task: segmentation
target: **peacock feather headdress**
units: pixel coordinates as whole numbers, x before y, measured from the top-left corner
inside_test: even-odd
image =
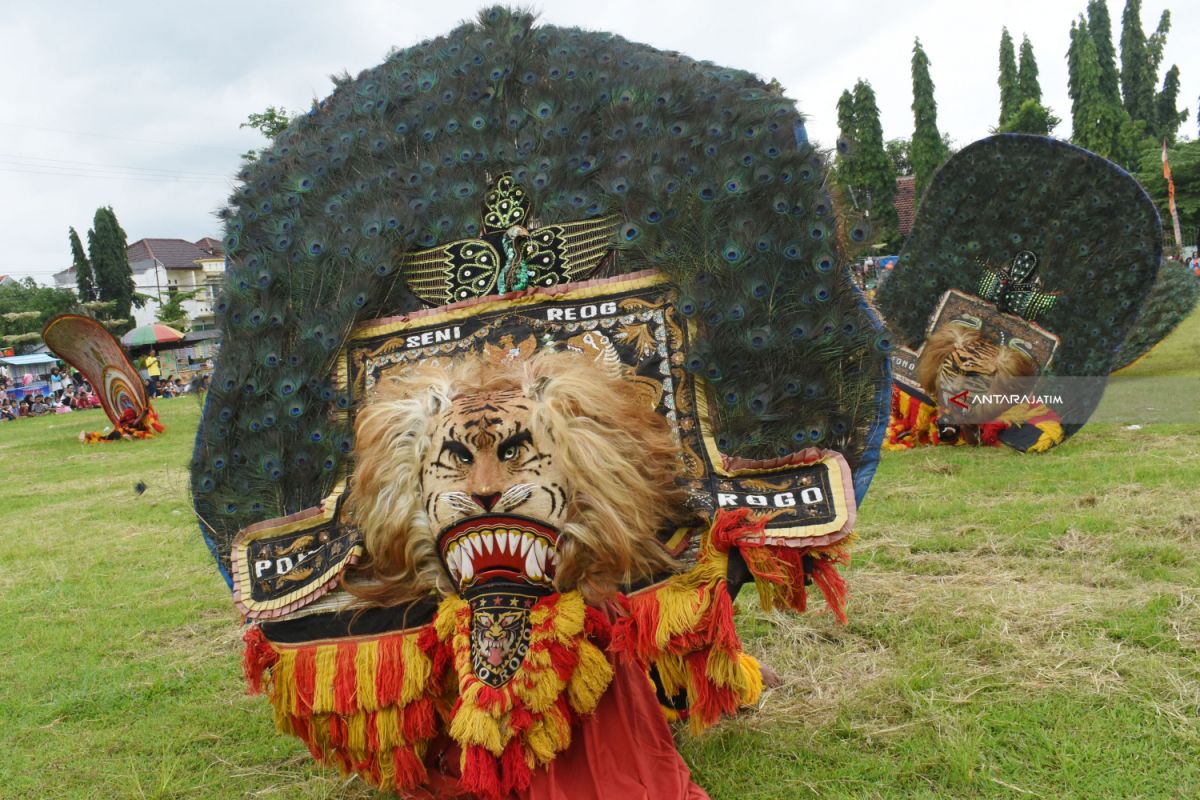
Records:
[[[294,122],[239,177],[240,185],[223,214],[230,269],[218,304],[223,347],[198,435],[192,467],[192,489],[206,536],[225,569],[235,533],[247,525],[312,507],[328,494],[343,474],[353,441],[346,417],[351,398],[330,377],[340,351],[355,323],[473,296],[654,269],[678,287],[677,309],[696,334],[684,366],[708,385],[718,445],[729,456],[771,458],[815,445],[841,451],[850,463],[861,495],[873,470],[886,391],[888,341],[842,268],[823,157],[803,137],[803,119],[791,101],[752,74],[697,61],[606,34],[534,24],[532,15],[493,7],[447,35],[394,53],[378,67],[336,81],[335,91]]]
[[[934,316],[949,295],[974,298],[996,316],[1003,340],[1054,337],[1053,358],[1034,358],[1044,374],[1098,378],[1097,389],[1117,362],[1119,351],[1155,279],[1162,253],[1160,221],[1155,207],[1139,184],[1125,170],[1094,154],[1053,138],[1007,133],[977,141],[956,154],[938,172],[921,201],[915,227],[892,274],[877,294],[877,305],[898,340],[915,351],[931,332]],[[1067,434],[1078,428],[1099,401],[1099,391],[1084,392],[1072,404]],[[1020,334],[1019,327],[1026,326],[1032,335]]]

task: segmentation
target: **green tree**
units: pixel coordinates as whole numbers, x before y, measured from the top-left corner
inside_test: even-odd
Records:
[[[41,342],[40,330],[53,315],[73,310],[77,307],[77,300],[71,290],[38,286],[32,278],[27,277],[14,285],[0,286],[0,340],[5,346],[20,347],[31,347]]]
[[[246,122],[240,124],[239,129],[251,129],[258,130],[268,140],[273,141],[286,129],[292,120],[285,107],[268,106],[263,112],[252,113],[248,115]],[[258,156],[258,151],[250,150],[242,155],[242,159],[247,162],[254,162]]]
[[[74,227],[69,227],[69,240],[72,253],[72,265],[76,274],[76,281],[80,302],[87,302],[97,299],[95,281],[90,262],[85,253],[80,239]]]
[[[1101,94],[1107,102],[1117,105],[1121,103],[1120,86],[1120,79],[1116,63],[1116,54],[1112,38],[1112,23],[1108,12],[1106,0],[1090,0],[1087,7],[1087,26],[1097,51],[1097,58],[1100,72],[1099,79]]]
[[[1169,9],[1165,9],[1161,14],[1158,25],[1154,33],[1146,39],[1147,62],[1149,69],[1149,78],[1152,88],[1158,69],[1161,64],[1166,40],[1171,24],[1171,17]]]
[[[1155,132],[1157,136],[1171,143],[1175,141],[1179,126],[1188,118],[1188,109],[1176,109],[1180,89],[1179,68],[1174,64],[1164,77],[1163,88],[1156,96],[1156,125]]]
[[[103,207],[96,210],[93,226],[88,235],[89,258],[91,263],[100,300],[113,303],[112,320],[126,320],[128,327],[132,327],[132,306],[142,307],[144,299],[135,294],[132,274],[127,255],[127,238],[111,207]]]
[[[1144,121],[1153,118],[1154,74],[1151,64],[1151,55],[1140,20],[1141,0],[1126,0],[1122,18],[1120,83],[1124,107],[1131,119]]]
[[[183,307],[183,303],[198,296],[203,290],[196,289],[194,290],[169,292],[166,301],[161,303],[156,315],[157,320],[183,333],[189,331],[190,321],[186,311]]]
[[[911,161],[916,182],[915,191],[919,200],[933,174],[949,155],[937,125],[937,110],[933,84],[929,71],[929,60],[917,37],[914,43],[911,64],[913,91],[914,132],[911,144]]]
[[[907,176],[912,175],[911,148],[910,140],[903,138],[897,138],[886,141],[885,150],[892,164],[897,176]]]
[[[1200,229],[1200,140],[1188,140],[1168,146],[1168,158],[1176,190],[1176,206],[1182,228],[1185,232]],[[1169,214],[1167,182],[1163,175],[1161,156],[1161,145],[1148,140],[1144,144],[1136,177],[1159,208],[1164,228],[1166,240],[1173,243],[1172,221]]]
[[[1145,123],[1131,119],[1125,109],[1106,100],[1100,81],[1101,71],[1095,42],[1089,31],[1086,20],[1081,16],[1072,27],[1071,42],[1068,53],[1069,91],[1072,102],[1072,142],[1129,168],[1136,168]]]
[[[1086,123],[1084,121],[1085,112],[1082,101],[1083,89],[1082,64],[1083,46],[1082,37],[1089,37],[1087,22],[1080,15],[1078,22],[1073,20],[1070,27],[1067,57],[1068,75],[1068,95],[1071,101],[1072,141],[1076,144],[1081,144],[1081,133]],[[1091,46],[1095,51],[1095,42]]]
[[[853,96],[856,149],[854,157],[857,166],[859,186],[864,197],[860,197],[870,216],[870,220],[878,241],[894,241],[898,235],[898,217],[893,203],[896,175],[891,162],[886,153],[876,96],[869,82],[859,80],[855,86]]]
[[[838,155],[836,160],[834,174],[836,182],[845,190],[858,183],[855,162],[852,156],[856,148],[855,135],[854,99],[850,90],[844,90],[837,103],[837,117],[839,129]],[[852,196],[851,202],[858,205]]]
[[[1027,36],[1023,36],[1019,59],[1017,84],[1018,90],[1017,110],[1026,101],[1031,99],[1036,101],[1040,104],[1042,95],[1038,75],[1038,69],[1031,42]]]
[[[893,201],[895,186],[896,170],[884,144],[876,97],[869,83],[859,79],[852,91],[843,91],[838,103],[838,121],[847,147],[840,147],[834,177],[846,204],[847,214],[861,213],[868,217],[875,240],[891,244],[898,243],[898,223]]]
[[[1026,99],[1021,106],[997,132],[1004,133],[1024,133],[1048,136],[1061,121],[1059,117],[1055,116],[1050,109],[1033,99]]]
[[[1020,104],[1018,100],[1018,69],[1013,41],[1006,27],[1002,29],[999,59],[1000,112],[999,125],[1003,125],[1017,110]]]

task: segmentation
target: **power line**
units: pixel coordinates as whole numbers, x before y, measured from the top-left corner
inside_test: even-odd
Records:
[[[200,177],[229,178],[225,174],[198,172],[166,168],[119,165],[25,155],[0,153],[0,159],[13,160],[18,166],[44,166],[40,164],[24,164],[23,161],[44,162],[49,166],[67,165],[88,167],[109,170],[127,170],[147,173],[181,175]]]
[[[146,139],[126,137],[93,132],[87,132],[27,125],[0,121],[0,126],[50,132],[63,133],[73,135],[122,141],[179,147],[217,150],[228,153],[235,153],[234,148]]]
[[[143,176],[126,173],[105,173],[101,172],[57,171],[18,168],[14,166],[0,164],[0,172],[6,172],[77,178],[98,178],[108,180],[128,180],[159,183],[175,182],[201,184],[228,183],[234,178],[195,178],[184,176],[153,176],[149,175]]]

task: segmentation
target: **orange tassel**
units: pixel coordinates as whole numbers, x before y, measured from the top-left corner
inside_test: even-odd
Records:
[[[423,697],[403,707],[403,715],[402,732],[406,741],[413,742],[429,739],[437,734],[437,724],[433,701],[428,697]]]
[[[464,751],[464,763],[460,784],[465,789],[488,800],[500,800],[501,790],[498,763],[485,748],[478,745],[470,745]]]
[[[294,713],[298,715],[308,715],[312,711],[316,674],[316,647],[302,647],[296,653],[294,667],[294,680],[296,696],[294,708]]]
[[[245,644],[243,655],[243,670],[249,694],[261,694],[262,686],[264,672],[275,664],[279,658],[278,654],[262,632],[258,625],[249,627],[243,637]]]
[[[395,747],[392,752],[392,757],[395,773],[395,784],[397,789],[413,789],[426,782],[428,778],[424,765],[411,747]]]
[[[348,739],[345,721],[338,714],[330,714],[328,720],[328,729],[330,746],[339,752],[347,746]],[[349,768],[347,764],[347,772]]]
[[[741,651],[742,647],[734,622],[732,599],[723,582],[718,586],[711,589],[713,594],[706,634],[707,641],[715,648],[735,652]]]
[[[727,687],[717,687],[708,676],[707,664],[714,651],[697,651],[686,656],[685,661],[691,678],[690,685],[691,692],[689,707],[692,717],[699,720],[703,726],[709,726],[719,721],[722,714],[735,714],[740,705],[740,700],[737,692]]]
[[[766,522],[765,517],[753,515],[750,508],[740,508],[732,510],[723,510],[718,512],[711,528],[710,535],[710,540],[713,546],[720,552],[726,552],[744,538],[764,534]]]
[[[834,561],[817,558],[814,561],[811,577],[824,596],[829,607],[839,623],[845,624],[847,620],[845,610],[847,595],[847,588],[844,580],[837,571]]]
[[[334,710],[339,714],[348,715],[358,711],[357,694],[357,670],[355,662],[357,651],[357,644],[352,641],[339,644],[336,653],[336,675],[334,683]]]
[[[523,749],[518,739],[514,738],[504,750],[500,763],[500,781],[502,789],[505,793],[526,791],[530,786],[532,778],[532,773],[526,761]]]
[[[378,643],[378,666],[376,678],[377,702],[380,708],[399,703],[403,681],[403,663],[402,640],[401,636],[383,636]]]

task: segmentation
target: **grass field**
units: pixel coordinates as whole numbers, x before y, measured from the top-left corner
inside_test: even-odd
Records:
[[[715,800],[836,797],[1189,798],[1200,790],[1200,424],[1149,424],[1133,431],[1137,408],[1160,399],[1129,395],[1111,415],[1126,421],[1090,425],[1064,446],[1040,457],[960,447],[886,455],[859,518],[860,546],[847,576],[852,590],[849,625],[840,628],[825,612],[796,617],[762,613],[752,602],[742,603],[741,629],[749,647],[778,669],[786,683],[766,695],[761,708],[696,739],[681,733],[682,752]],[[154,441],[82,447],[74,436],[105,423],[98,410],[0,425],[0,721],[0,798],[368,798],[377,794],[314,764],[298,741],[275,735],[265,700],[245,696],[241,686],[238,618],[194,523],[187,496],[186,467],[200,407],[188,397],[159,403],[168,434]],[[1150,385],[1156,376],[1200,376],[1200,315],[1193,315],[1169,340],[1114,381],[1114,388]]]

